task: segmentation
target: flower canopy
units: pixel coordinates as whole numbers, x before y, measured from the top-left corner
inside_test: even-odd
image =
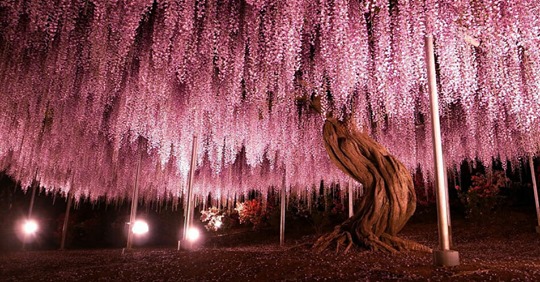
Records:
[[[326,114],[348,118],[386,147],[412,170],[419,166],[426,171],[432,170],[431,131],[423,36],[434,34],[444,150],[447,166],[472,157],[490,163],[492,158],[511,159],[538,152],[540,141],[540,4],[537,0],[462,0],[452,1],[376,0],[370,1],[288,0],[4,0],[0,3],[0,167],[27,187],[34,178],[49,189],[73,192],[77,195],[124,197],[133,189],[136,169],[140,162],[139,186],[144,197],[157,199],[183,193],[189,168],[193,135],[198,137],[197,172],[194,192],[217,196],[282,185],[284,170],[287,185],[299,191],[309,190],[321,180],[348,181],[346,176],[330,163],[323,144],[321,130]],[[310,110],[308,100],[321,98],[322,115]]]

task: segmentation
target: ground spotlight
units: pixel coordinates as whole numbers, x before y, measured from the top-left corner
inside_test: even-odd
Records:
[[[144,221],[140,220],[136,220],[133,225],[132,230],[133,234],[138,235],[143,235],[149,232],[149,228],[148,224]]]
[[[187,240],[193,242],[199,239],[200,235],[199,229],[192,227],[187,230],[186,237]]]
[[[22,230],[25,235],[34,235],[37,231],[39,228],[39,227],[36,221],[34,220],[29,219],[25,221],[22,226]]]

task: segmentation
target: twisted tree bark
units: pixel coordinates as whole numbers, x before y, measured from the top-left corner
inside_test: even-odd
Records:
[[[374,250],[382,250],[394,253],[401,250],[418,250],[432,252],[428,247],[411,241],[398,238],[397,234],[404,226],[416,209],[416,196],[411,175],[407,168],[384,148],[365,133],[360,132],[347,124],[334,118],[328,118],[324,124],[323,131],[326,149],[331,159],[338,167],[364,186],[364,194],[355,215],[336,227],[333,232],[320,237],[314,245],[315,250],[322,251],[336,244],[336,253],[342,245],[346,252],[355,244]]]

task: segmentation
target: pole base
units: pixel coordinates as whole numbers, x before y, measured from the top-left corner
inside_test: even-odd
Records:
[[[536,226],[536,228],[535,228],[537,233],[540,233],[540,226]]]
[[[179,242],[178,240],[178,245],[177,250],[179,251],[181,250],[194,251],[199,249],[201,244],[199,243],[201,242],[192,242],[188,240],[180,240]]]
[[[433,255],[434,261],[434,265],[437,266],[455,266],[459,265],[459,252],[451,250],[434,250]]]

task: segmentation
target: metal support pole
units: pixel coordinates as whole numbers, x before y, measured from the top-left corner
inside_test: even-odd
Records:
[[[309,214],[311,214],[312,210],[312,204],[313,198],[315,191],[314,192],[315,188],[313,185],[312,190],[309,190],[309,188],[307,193],[308,195],[307,202]]]
[[[37,188],[37,182],[33,182],[32,185],[32,193],[29,207],[28,214],[28,218],[29,220],[32,216],[33,209],[35,201],[35,197]]]
[[[141,150],[139,161],[138,161],[136,174],[135,185],[132,200],[131,207],[130,220],[128,228],[128,238],[126,248],[128,250],[132,249],[133,233],[132,229],[136,219],[137,210],[138,202],[138,189],[139,189],[138,185],[142,155],[142,151]]]
[[[35,179],[32,183],[32,193],[30,202],[29,206],[28,215],[27,219],[31,219],[35,200],[35,196],[37,188],[37,182]],[[25,233],[22,245],[22,249],[25,250],[26,248],[27,235]],[[37,171],[36,174],[37,176]]]
[[[285,234],[285,223],[286,203],[286,170],[284,170],[283,180],[281,194],[281,202],[280,227],[280,246],[284,246]]]
[[[459,265],[459,252],[450,250],[449,222],[447,202],[447,188],[445,176],[440,127],[437,89],[436,80],[433,37],[430,33],[425,39],[426,62],[428,74],[428,81],[430,97],[433,143],[435,163],[435,167],[438,220],[439,242],[439,250],[434,250],[434,264],[438,266],[452,266]]]
[[[68,224],[72,202],[73,196],[70,189],[70,191],[67,195],[68,198],[67,201],[66,213],[65,214],[64,221],[62,229],[62,236],[61,241],[60,250],[64,250],[65,248],[66,237],[67,235]]]
[[[349,203],[349,218],[350,218],[354,215],[353,200],[354,197],[353,192],[353,188],[354,180],[351,178],[349,181],[348,189]]]
[[[534,168],[534,164],[532,156],[529,156],[529,163],[532,181],[534,195],[536,210],[538,224],[536,227],[536,232],[540,234],[540,208],[538,196],[537,185],[536,178],[536,174]]]
[[[446,164],[444,164],[444,179],[446,186],[445,192],[446,204],[445,203],[446,208],[447,220],[448,230],[448,234],[449,248],[451,249],[453,248],[452,231],[451,221],[450,204],[448,186],[448,178],[447,174],[448,170],[447,169]]]
[[[192,225],[193,217],[193,189],[192,185],[193,185],[194,172],[196,164],[197,146],[197,135],[193,136],[192,152],[190,168],[188,179],[187,187],[186,208],[184,212],[185,219],[184,220],[184,226],[182,240],[184,242],[187,238],[187,233],[189,229]],[[178,250],[180,250],[181,244],[181,240],[178,243]]]

